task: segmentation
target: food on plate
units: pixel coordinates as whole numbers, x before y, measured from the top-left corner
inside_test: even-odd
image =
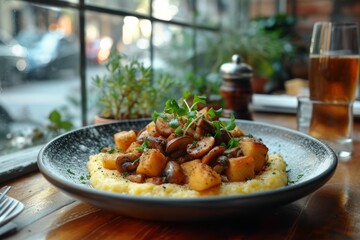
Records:
[[[114,134],[114,146],[102,148],[100,153],[90,156],[88,163],[88,168],[90,175],[90,182],[93,187],[98,189],[138,195],[176,197],[185,197],[217,195],[227,195],[257,192],[281,187],[287,185],[286,163],[280,154],[268,154],[268,149],[262,140],[244,132],[235,123],[234,117],[225,121],[219,118],[222,110],[205,107],[198,111],[199,104],[206,104],[205,99],[198,96],[194,96],[191,104],[183,99],[177,101],[173,99],[167,100],[163,113],[154,112],[153,119],[144,129],[120,131]]]

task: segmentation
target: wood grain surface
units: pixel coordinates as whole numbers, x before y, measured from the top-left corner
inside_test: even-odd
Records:
[[[209,221],[193,222],[190,218],[188,222],[161,222],[147,221],[129,218],[111,212],[98,209],[92,206],[73,199],[61,192],[53,186],[38,172],[34,172],[12,181],[6,182],[0,186],[12,185],[9,196],[19,199],[25,204],[25,210],[13,221],[17,226],[17,231],[2,237],[6,239],[153,239],[169,239],[173,240],[188,239],[206,240],[217,239],[344,239],[360,239],[360,136],[360,122],[355,119],[354,141],[354,153],[350,161],[339,163],[334,175],[328,183],[312,194],[288,205],[266,212],[259,212],[251,216],[239,218],[230,218],[226,220],[209,219]],[[294,129],[296,128],[296,120],[294,115],[263,113],[254,113],[255,121],[275,124]]]

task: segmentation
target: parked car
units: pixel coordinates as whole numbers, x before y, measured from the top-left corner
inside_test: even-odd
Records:
[[[29,30],[23,30],[16,35],[15,38],[18,43],[22,46],[26,48],[30,48],[34,47],[37,42],[40,41],[40,40],[45,32],[46,31],[41,31],[36,29],[33,29]]]
[[[40,79],[52,77],[59,74],[63,70],[71,70],[77,73],[79,66],[79,55],[80,51],[79,44],[78,40],[74,38],[66,36],[60,32],[56,31],[44,33],[40,39],[34,44],[28,48],[28,66],[27,77]]]
[[[24,79],[24,75],[27,68],[26,56],[27,54],[26,49],[19,44],[11,35],[4,31],[0,31],[0,87],[15,85],[21,83]]]

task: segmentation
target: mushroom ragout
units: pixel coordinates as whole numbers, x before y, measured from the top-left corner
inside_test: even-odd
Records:
[[[106,147],[101,150],[103,154],[102,162],[104,169],[116,170],[126,179],[135,183],[151,183],[158,185],[170,183],[180,185],[186,185],[191,190],[201,192],[219,186],[223,183],[247,181],[254,178],[263,171],[269,158],[267,146],[259,139],[245,133],[236,124],[233,116],[228,122],[218,119],[222,111],[207,107],[197,110],[199,104],[205,104],[205,99],[195,95],[191,105],[183,99],[178,102],[173,99],[167,100],[163,113],[154,112],[152,121],[143,129],[139,131],[132,130],[119,132],[114,134],[115,148]]]

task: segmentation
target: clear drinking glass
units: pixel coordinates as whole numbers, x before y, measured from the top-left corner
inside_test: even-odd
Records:
[[[322,140],[330,146],[337,154],[340,160],[349,160],[353,149],[352,139],[353,117],[353,106],[352,102],[348,103],[334,102],[328,102],[312,100],[308,97],[300,96],[302,97],[298,97],[297,122],[299,131],[312,135]],[[338,130],[337,126],[345,126],[339,129]],[[325,113],[321,112],[323,109]]]
[[[349,135],[352,130],[350,126],[353,117],[351,109],[347,105],[352,105],[356,96],[356,91],[359,79],[360,58],[359,41],[359,26],[355,23],[341,23],[319,22],[314,25],[310,49],[309,80],[310,99],[327,103],[342,104],[344,109],[339,109],[342,105],[338,105],[336,111],[327,104],[317,104],[313,106],[313,110],[309,133],[318,138],[332,141]],[[340,148],[337,152],[339,156],[352,155],[347,150],[344,154]]]

